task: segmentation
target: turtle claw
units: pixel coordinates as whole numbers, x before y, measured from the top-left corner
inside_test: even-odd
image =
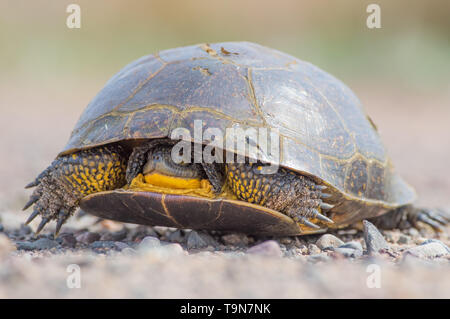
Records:
[[[314,217],[319,220],[324,222],[327,223],[333,224],[334,222],[334,221],[327,217],[321,214],[320,213],[317,209],[315,209],[313,210],[314,214]]]
[[[334,206],[335,205],[331,205],[324,202],[321,202],[320,205],[321,210],[327,211],[331,210]]]
[[[58,236],[62,226],[70,216],[70,214],[68,214],[66,210],[62,209],[61,209],[58,214],[57,221],[56,225],[55,230],[54,236],[56,237]]]
[[[27,189],[37,186],[38,186],[40,181],[37,179],[33,181],[26,185],[24,188]]]
[[[417,214],[417,220],[427,224],[432,227],[435,231],[442,232],[444,231],[443,226],[444,226],[448,225],[450,221],[450,217],[446,212],[439,210],[433,210],[421,209]]]
[[[33,221],[39,214],[39,212],[36,208],[33,212],[28,218],[25,223],[25,225],[27,225]]]
[[[312,228],[316,229],[320,229],[320,226],[317,225],[311,222],[306,218],[305,217],[301,217],[299,218],[298,218],[297,222],[304,225],[309,227]]]
[[[50,220],[51,219],[46,218],[42,218],[41,222],[36,230],[35,235],[36,233],[36,235],[40,233],[45,226]]]
[[[321,199],[326,199],[331,197],[332,195],[328,193],[321,193],[320,196]]]
[[[39,200],[40,196],[36,195],[32,195],[29,200],[25,205],[22,210],[25,211],[27,209]]]

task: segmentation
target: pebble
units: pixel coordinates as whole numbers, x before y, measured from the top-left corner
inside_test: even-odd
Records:
[[[405,235],[401,234],[398,239],[397,243],[400,244],[410,244],[412,241],[410,237]]]
[[[166,250],[165,251],[172,255],[177,255],[184,254],[185,252],[183,248],[180,244],[175,243],[171,243],[171,244],[164,245],[159,248]]]
[[[357,241],[352,241],[350,242],[344,243],[344,244],[338,247],[339,248],[349,248],[360,251],[362,252],[363,250],[361,243]]]
[[[333,247],[334,248],[338,247],[344,244],[344,242],[335,236],[331,234],[323,234],[316,242],[316,244],[319,248],[323,250],[327,248]]]
[[[138,247],[139,250],[144,251],[152,249],[161,245],[160,240],[157,238],[152,236],[148,236],[144,238],[143,238]]]
[[[158,235],[153,229],[146,226],[141,225],[135,228],[134,228],[129,231],[128,236],[131,241],[137,242],[141,241],[144,237],[150,236],[157,237]]]
[[[438,243],[445,247],[448,253],[450,253],[450,248],[445,244],[441,241],[436,239],[427,239],[420,244],[423,245],[424,245],[435,242],[436,243]]]
[[[92,249],[112,249],[116,248],[115,242],[111,241],[94,241],[88,246]]]
[[[37,240],[32,242],[31,241],[27,241],[17,242],[17,249],[20,250],[39,250],[50,249],[58,246],[58,244],[56,241],[46,238],[41,238]]]
[[[176,230],[168,235],[167,238],[170,242],[181,243],[183,243],[185,240],[185,236],[183,231],[181,230]]]
[[[420,236],[420,232],[415,228],[413,227],[409,227],[407,231],[410,236],[414,237],[418,237]]]
[[[120,241],[126,238],[128,231],[126,228],[124,228],[116,232],[110,233],[110,232],[103,234],[100,238],[100,240],[105,241]]]
[[[319,253],[321,254],[317,254],[311,255],[307,257],[307,261],[311,263],[326,262],[331,260],[331,257],[326,254],[328,253]]]
[[[434,258],[443,256],[449,254],[448,249],[449,248],[445,246],[438,242],[430,242],[425,244],[424,244],[413,247],[405,251],[406,255],[410,254],[416,257],[423,258]]]
[[[100,237],[100,234],[93,232],[84,232],[76,236],[76,240],[81,243],[88,245],[94,242],[99,241]]]
[[[312,255],[321,253],[321,250],[317,245],[313,244],[308,244],[308,253]]]
[[[244,234],[240,234],[235,233],[231,234],[223,235],[221,238],[223,242],[227,245],[241,246],[245,246],[248,245],[249,241],[247,236]]]
[[[347,258],[356,258],[362,256],[362,249],[360,250],[351,248],[339,247],[337,248],[333,248],[333,251]]]
[[[188,249],[195,249],[204,248],[210,246],[217,247],[218,245],[216,241],[209,235],[205,233],[199,233],[195,231],[191,231],[188,236],[187,238],[187,242],[186,244]]]
[[[364,228],[363,233],[364,231],[364,238],[366,245],[368,253],[369,254],[375,254],[379,253],[380,250],[387,250],[390,248],[388,243],[386,241],[382,235],[374,225],[366,220],[363,221]]]
[[[184,254],[186,253],[181,245],[176,243],[169,243],[171,244],[166,244],[154,247],[151,249],[144,249],[146,250],[139,249],[139,253],[144,256],[146,256],[152,258],[165,258]]]
[[[268,256],[275,257],[280,257],[282,256],[282,252],[280,247],[278,243],[274,240],[269,240],[251,247],[247,249],[247,253],[251,254]]]
[[[115,246],[118,250],[122,251],[124,249],[129,248],[128,244],[127,244],[123,242],[117,241],[115,242]]]
[[[22,240],[29,236],[26,235],[30,235],[32,232],[32,230],[30,226],[22,224],[19,229],[16,229],[12,231],[9,235],[11,238],[18,240]]]
[[[63,233],[58,236],[59,237],[61,241],[61,245],[64,247],[74,248],[76,245],[77,241],[73,234],[69,233]]]

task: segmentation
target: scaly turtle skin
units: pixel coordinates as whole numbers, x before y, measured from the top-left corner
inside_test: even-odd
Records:
[[[368,218],[378,217],[377,222],[387,227],[396,227],[402,218],[415,222],[419,220],[438,228],[449,221],[445,214],[416,209],[411,205],[415,198],[414,190],[395,173],[374,125],[351,90],[334,77],[314,66],[279,51],[248,42],[230,42],[210,45],[206,44],[173,49],[146,56],[128,65],[112,78],[88,106],[79,119],[66,146],[51,165],[28,186],[37,186],[25,208],[35,204],[28,222],[38,215],[42,217],[38,232],[51,220],[57,219],[57,231],[78,206],[101,217],[144,224],[203,229],[231,230],[252,233],[287,235],[311,233],[350,224]],[[194,137],[194,120],[203,120],[203,129],[218,128],[225,132],[229,127],[278,129],[280,137],[280,168],[274,175],[258,176],[258,169],[263,163],[177,165],[167,155],[174,142],[169,139],[173,130],[179,127],[188,129]],[[131,190],[127,188],[138,175],[149,169],[160,175],[156,180],[166,183],[189,178],[189,183],[204,179],[208,180],[217,196],[213,199],[174,192],[150,192]],[[225,188],[231,189],[234,198],[223,198],[218,195]]]

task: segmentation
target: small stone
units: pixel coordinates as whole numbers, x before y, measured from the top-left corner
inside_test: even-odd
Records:
[[[116,248],[121,251],[122,250],[130,247],[126,244],[126,243],[118,241],[116,241],[115,244]]]
[[[163,249],[171,255],[177,255],[184,254],[185,252],[183,248],[180,244],[174,243],[173,244],[169,244],[161,246],[161,249]]]
[[[399,236],[398,232],[387,231],[384,233],[386,241],[392,243],[397,243],[399,238]]]
[[[100,240],[105,241],[120,241],[126,238],[128,231],[126,228],[124,228],[116,232],[110,233],[110,232],[103,234],[100,238]]]
[[[95,250],[96,249],[115,249],[116,247],[115,242],[111,241],[94,241],[96,242],[92,242],[89,246],[90,248]]]
[[[302,255],[304,255],[308,254],[308,247],[305,245],[303,244],[298,247],[298,248]]]
[[[92,232],[84,232],[76,236],[77,241],[84,244],[88,245],[99,240],[100,239],[100,235],[98,233]]]
[[[197,249],[204,248],[210,246],[216,247],[219,245],[218,244],[209,234],[196,232],[197,231],[191,231],[187,237],[187,242],[186,244],[188,249]]]
[[[333,251],[347,258],[356,258],[362,256],[362,248],[361,250],[349,248],[337,247],[339,248],[333,248]]]
[[[184,232],[181,230],[176,230],[168,235],[167,238],[170,242],[180,243],[184,242],[185,238]]]
[[[248,245],[248,238],[245,234],[241,234],[233,233],[231,234],[223,235],[221,238],[223,242],[227,245],[240,246],[244,246]]]
[[[445,244],[441,241],[436,239],[427,239],[420,244],[421,245],[425,245],[431,243],[438,243],[445,247],[448,253],[450,253],[450,248]]]
[[[313,244],[308,244],[308,253],[311,255],[317,254],[321,253],[321,250],[317,245]],[[328,248],[330,248],[329,246]]]
[[[330,234],[324,234],[316,241],[316,245],[321,249],[323,250],[327,248],[333,247],[334,248],[338,247],[344,244],[344,242],[335,236]]]
[[[138,249],[142,251],[152,249],[161,245],[160,241],[158,238],[151,236],[146,236],[148,237],[143,238],[138,247]]]
[[[366,220],[363,221],[364,229],[364,239],[366,244],[367,250],[369,254],[376,254],[380,252],[380,250],[389,250],[390,247],[382,235],[374,225]]]
[[[41,238],[37,240],[32,242],[26,241],[21,242],[17,242],[17,249],[20,250],[39,250],[50,249],[58,246],[58,244],[56,241],[48,239],[49,238]]]
[[[350,242],[344,243],[344,244],[338,247],[339,248],[349,248],[360,251],[362,252],[363,250],[361,243],[356,241],[352,241]]]
[[[158,235],[152,228],[145,226],[141,225],[137,227],[130,230],[127,235],[128,239],[134,242],[139,242],[144,238],[148,236],[157,237],[158,237]]]
[[[408,233],[408,234],[414,238],[418,237],[420,236],[420,232],[415,228],[414,227],[410,227],[410,229],[409,227],[407,231]]]
[[[412,242],[410,237],[405,235],[401,234],[398,239],[397,243],[400,244],[410,244]]]
[[[438,242],[430,242],[428,243],[413,247],[405,251],[405,254],[410,254],[416,257],[421,258],[434,258],[443,256],[448,254],[448,247],[445,246]]]
[[[63,233],[58,236],[61,240],[61,243],[62,247],[66,247],[73,248],[76,246],[77,241],[73,234],[69,233]]]
[[[311,255],[307,257],[307,261],[315,264],[319,262],[326,262],[331,260],[331,257],[326,254],[328,253],[321,253],[319,254]]]
[[[275,257],[281,257],[282,253],[281,249],[279,245],[276,241],[272,240],[269,240],[264,242],[257,245],[253,246],[248,249],[247,248],[247,253],[251,254],[268,256]]]

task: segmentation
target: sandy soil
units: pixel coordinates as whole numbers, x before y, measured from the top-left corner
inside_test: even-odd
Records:
[[[384,232],[384,236],[399,254],[371,257],[364,255],[357,258],[345,258],[337,254],[310,246],[318,241],[319,236],[310,236],[293,241],[288,239],[276,241],[279,248],[261,255],[248,253],[246,248],[261,243],[266,239],[247,238],[238,246],[226,242],[221,234],[213,236],[218,243],[198,249],[189,247],[185,237],[181,241],[156,233],[163,243],[171,243],[169,248],[146,249],[139,246],[139,240],[130,239],[123,247],[98,251],[88,244],[77,243],[73,248],[58,247],[36,251],[15,250],[21,235],[10,241],[4,236],[0,238],[0,297],[258,297],[311,297],[450,297],[449,254],[441,256],[434,261],[400,255],[407,249],[435,236],[429,232]],[[14,80],[0,84],[1,108],[0,129],[2,154],[0,170],[0,223],[8,235],[17,230],[28,215],[19,211],[30,194],[22,187],[47,166],[66,142],[71,130],[83,108],[101,87],[102,81],[61,81],[57,83],[20,82]],[[378,127],[397,169],[418,191],[420,205],[450,209],[450,182],[447,165],[450,161],[450,128],[450,92],[420,94],[407,90],[356,88],[355,89]],[[88,216],[71,222],[69,226],[75,238],[84,229],[99,233],[116,231],[122,227],[114,224],[99,224],[92,226],[95,220]],[[68,275],[67,268],[71,264],[81,265],[81,289],[72,289],[67,286]],[[381,266],[381,288],[369,288],[367,266],[374,263]],[[365,247],[360,231],[351,235],[335,234],[344,241],[358,241]],[[437,237],[448,245],[450,229]],[[328,256],[323,258],[310,259],[311,255]],[[134,226],[127,225],[129,233]]]

